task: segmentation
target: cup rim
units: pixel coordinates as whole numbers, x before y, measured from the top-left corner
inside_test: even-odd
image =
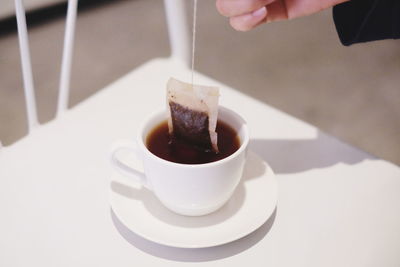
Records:
[[[242,126],[244,131],[244,137],[240,145],[239,149],[229,156],[219,160],[211,162],[198,164],[191,164],[179,163],[166,160],[159,157],[155,155],[150,151],[149,151],[147,147],[144,143],[143,136],[143,132],[149,120],[167,111],[164,109],[160,109],[152,113],[148,116],[146,118],[139,128],[137,136],[137,143],[141,149],[149,156],[155,160],[160,162],[160,163],[172,166],[183,168],[197,168],[212,167],[223,164],[226,162],[231,160],[235,158],[244,151],[247,147],[250,139],[249,134],[247,123],[243,118],[243,117],[234,111],[226,107],[220,105],[219,108],[234,115],[238,120],[242,122]]]

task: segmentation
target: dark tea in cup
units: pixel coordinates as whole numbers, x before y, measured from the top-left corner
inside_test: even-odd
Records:
[[[146,146],[150,152],[159,157],[168,161],[184,164],[201,164],[208,163],[220,160],[229,156],[239,149],[240,145],[240,140],[235,130],[226,123],[220,120],[217,121],[216,131],[218,135],[218,152],[195,145],[182,138],[176,136],[170,135],[167,120],[161,123],[148,133],[146,140]]]
[[[152,191],[164,206],[178,214],[190,216],[199,216],[208,214],[219,209],[229,200],[241,180],[247,156],[247,150],[249,142],[249,132],[246,122],[239,114],[227,108],[219,106],[216,133],[218,132],[218,151],[200,149],[181,140],[171,140],[168,125],[168,114],[163,110],[158,111],[144,119],[144,123],[139,127],[135,142],[131,139],[117,141],[110,151],[110,160],[113,166],[125,176],[129,177],[139,185],[143,186]],[[138,169],[125,163],[118,158],[118,153],[129,152],[142,162],[142,168]]]

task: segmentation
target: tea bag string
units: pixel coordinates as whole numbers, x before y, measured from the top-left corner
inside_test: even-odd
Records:
[[[193,18],[192,29],[192,60],[191,64],[192,72],[191,77],[192,87],[194,87],[194,72],[195,54],[195,48],[196,30],[196,26],[197,8],[197,0],[194,0]]]

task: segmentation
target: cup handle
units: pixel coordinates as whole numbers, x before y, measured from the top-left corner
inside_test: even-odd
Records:
[[[138,159],[142,159],[140,152],[136,144],[131,140],[121,140],[114,143],[111,147],[109,156],[112,166],[123,175],[127,177],[133,178],[135,182],[140,184],[147,188],[147,189],[152,190],[147,178],[144,173],[135,169],[131,167],[119,160],[117,156],[120,151],[126,150],[133,153]]]

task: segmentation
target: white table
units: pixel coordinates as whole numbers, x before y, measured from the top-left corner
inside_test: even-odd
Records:
[[[276,172],[279,185],[279,198],[276,212],[268,222],[255,232],[240,240],[214,248],[198,249],[180,249],[162,246],[143,239],[128,230],[112,213],[109,203],[110,176],[112,171],[106,157],[110,144],[116,139],[134,136],[139,118],[165,105],[165,84],[170,75],[188,80],[188,72],[169,59],[156,59],[145,64],[73,108],[57,120],[44,124],[30,135],[11,146],[0,149],[0,266],[161,266],[181,266],[193,262],[206,266],[317,266],[400,266],[400,170],[398,166],[367,154],[323,133],[316,128],[199,74],[194,77],[200,83],[219,84],[221,88],[221,104],[238,110],[248,122],[252,139],[250,147],[271,165]]]

